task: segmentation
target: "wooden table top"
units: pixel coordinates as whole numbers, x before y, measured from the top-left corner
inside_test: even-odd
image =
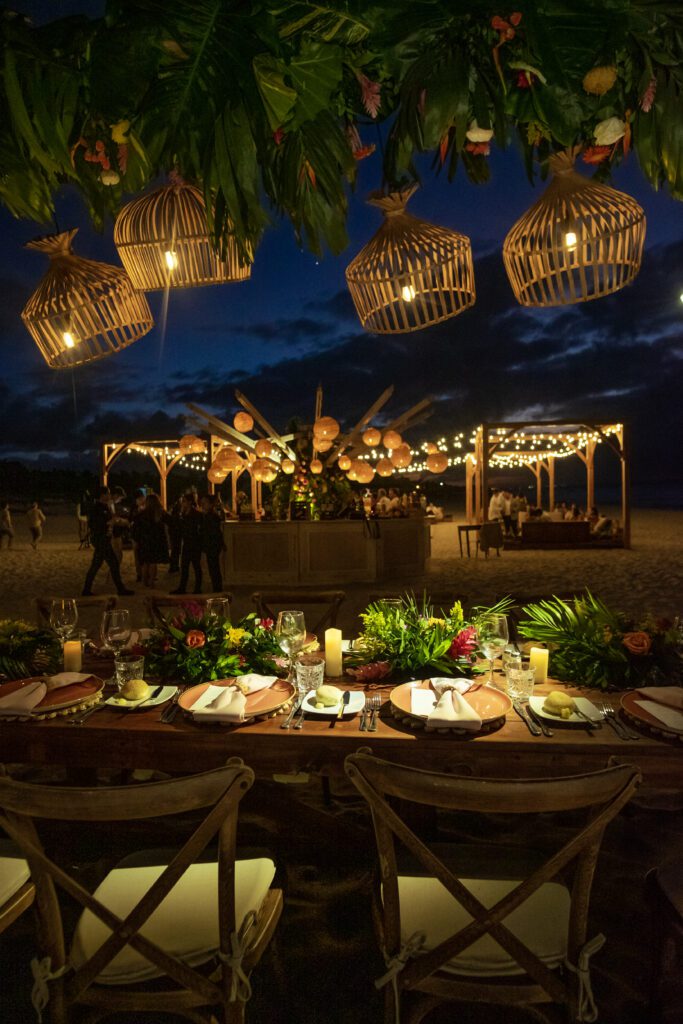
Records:
[[[513,710],[502,727],[490,733],[463,737],[410,728],[392,716],[389,698],[393,683],[377,689],[383,700],[376,732],[359,731],[360,715],[337,721],[332,728],[328,718],[307,717],[302,730],[281,730],[282,717],[251,721],[237,726],[196,724],[180,711],[170,725],[159,721],[162,706],[130,712],[113,709],[98,710],[82,725],[70,725],[68,718],[22,722],[0,720],[0,761],[103,769],[148,768],[177,773],[192,773],[219,766],[238,755],[261,776],[298,771],[341,775],[345,756],[363,746],[379,757],[432,770],[470,773],[484,777],[533,777],[569,775],[605,767],[610,758],[639,765],[648,784],[683,789],[683,744],[643,733],[638,741],[622,741],[606,723],[598,730],[556,725],[553,738],[533,737]],[[566,687],[575,696],[597,697],[595,692]],[[540,694],[563,685],[551,681],[535,690]],[[351,690],[363,687],[345,683]]]

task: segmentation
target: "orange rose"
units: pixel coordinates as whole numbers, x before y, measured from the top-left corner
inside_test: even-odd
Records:
[[[636,631],[624,634],[622,640],[623,644],[631,654],[638,655],[646,655],[650,652],[652,640],[649,634],[643,631]]]
[[[185,641],[188,647],[195,649],[196,648],[200,648],[204,646],[206,641],[206,636],[201,630],[193,629],[186,634]]]

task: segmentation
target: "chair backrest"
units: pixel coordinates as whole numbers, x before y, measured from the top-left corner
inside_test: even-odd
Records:
[[[504,540],[502,526],[498,520],[493,522],[486,522],[482,524],[477,535],[477,543],[482,551],[486,551],[492,547],[497,549],[503,546]]]
[[[0,934],[6,930],[20,915],[32,905],[35,899],[35,887],[29,876],[28,864],[14,843],[8,840],[0,838],[0,901]]]
[[[327,628],[336,626],[339,610],[346,596],[344,591],[297,591],[274,590],[265,592],[256,592],[252,594],[252,601],[256,607],[259,618],[277,619],[278,610],[299,609],[305,606],[323,606],[323,612],[319,619],[311,622],[306,615],[307,630],[322,639],[323,631]]]
[[[231,604],[233,597],[232,593],[222,592],[213,594],[200,596],[190,595],[178,595],[146,596],[144,600],[149,619],[152,624],[159,622],[166,623],[170,614],[171,618],[184,608],[195,608],[200,607],[203,613],[208,599],[212,597],[223,598]]]
[[[20,847],[29,864],[36,889],[36,902],[39,913],[43,954],[50,957],[52,971],[57,973],[66,963],[66,941],[56,886],[64,891],[103,922],[112,933],[88,960],[73,970],[63,982],[63,999],[68,1003],[77,1000],[127,944],[180,985],[203,994],[209,1003],[221,1002],[221,991],[215,984],[140,934],[141,928],[212,839],[218,834],[218,908],[220,955],[231,956],[230,937],[236,926],[234,881],[238,803],[254,782],[254,772],[236,759],[226,767],[193,776],[158,783],[108,788],[65,788],[27,784],[0,777],[0,825]],[[208,809],[208,813],[123,922],[48,856],[42,846],[34,819],[77,822],[136,821]]]
[[[371,807],[381,871],[382,897],[378,902],[384,952],[387,957],[397,956],[401,947],[401,929],[396,842],[397,838],[428,874],[438,879],[473,920],[467,925],[409,963],[401,973],[401,988],[418,988],[428,978],[483,935],[489,934],[553,1000],[568,1002],[567,991],[557,976],[501,922],[535,893],[539,887],[570,867],[573,871],[567,955],[573,964],[586,941],[587,917],[591,885],[604,829],[631,797],[642,779],[639,769],[628,764],[582,775],[550,779],[487,779],[458,777],[390,763],[360,752],[346,757],[345,771]],[[542,812],[572,812],[571,835],[563,829],[560,846],[492,907],[485,908],[426,842],[415,833],[391,804],[393,798],[446,810],[478,813],[484,815],[537,815]],[[576,811],[587,812],[576,825]]]
[[[117,595],[98,595],[96,596],[81,596],[74,598],[78,611],[78,629],[85,629],[93,634],[93,639],[99,638],[99,630],[103,613],[117,607]],[[52,601],[59,598],[43,598],[39,597],[35,599],[37,625],[45,627],[50,625],[50,613]]]

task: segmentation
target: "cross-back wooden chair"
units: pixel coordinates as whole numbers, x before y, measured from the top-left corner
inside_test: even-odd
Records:
[[[254,782],[254,773],[237,759],[224,768],[160,783],[112,788],[67,788],[36,786],[0,777],[0,824],[21,849],[30,866],[35,887],[41,949],[40,960],[33,961],[35,1006],[49,1005],[52,1024],[66,1024],[72,1005],[86,1006],[89,1022],[116,1012],[166,1011],[200,1023],[210,1020],[207,1007],[220,1008],[220,1022],[241,1024],[250,990],[248,974],[258,962],[273,933],[282,909],[282,891],[270,888],[276,867],[268,857],[236,861],[236,831],[239,802]],[[114,868],[92,894],[44,853],[34,819],[76,822],[128,822],[192,812],[208,808],[208,813],[168,863],[157,861],[156,866]],[[57,889],[61,888],[83,907],[68,955]],[[217,861],[197,863],[199,856],[217,835]],[[159,978],[152,992],[141,984]]]
[[[324,606],[323,614],[315,621],[311,623],[306,615],[307,631],[322,639],[325,628],[336,626],[340,608],[346,597],[345,591],[296,591],[275,590],[264,592],[256,592],[251,595],[259,617],[277,620],[278,611],[289,609],[304,609],[308,606]]]
[[[200,595],[179,595],[145,596],[145,604],[149,620],[153,625],[157,622],[165,623],[170,615],[171,619],[185,608],[200,607],[204,611],[207,601],[211,598],[222,598],[232,604],[233,594],[226,592],[212,594]]]
[[[19,916],[33,904],[35,897],[35,887],[30,878],[30,870],[27,862],[18,849],[11,841],[0,838],[0,933],[4,932]]]
[[[79,618],[77,628],[86,628],[96,629],[96,636],[98,636],[102,615],[117,606],[117,595],[98,595],[96,596],[81,596],[74,598],[78,610]],[[35,601],[37,625],[45,627],[50,625],[50,614],[52,601],[56,599],[51,597],[45,598],[37,597]]]
[[[547,1019],[534,1008],[539,1004],[557,1002],[567,1006],[574,1020],[595,1021],[596,1011],[590,987],[588,958],[604,941],[602,935],[587,943],[587,917],[591,886],[604,829],[631,797],[642,778],[637,767],[623,765],[584,775],[552,779],[499,780],[457,777],[393,764],[360,752],[346,757],[346,772],[371,808],[381,871],[375,889],[373,914],[388,973],[379,981],[386,986],[386,1023],[393,1024],[401,1008],[401,1024],[417,1024],[442,1001],[459,1001],[523,1005],[542,1021]],[[413,832],[390,802],[395,798],[437,808],[488,815],[537,815],[541,812],[572,812],[572,834],[550,854],[535,855],[523,869],[502,868],[495,844],[477,850],[476,867],[454,864],[440,847],[429,846]],[[406,849],[415,863],[402,872],[398,857]],[[586,811],[577,826],[575,812]]]

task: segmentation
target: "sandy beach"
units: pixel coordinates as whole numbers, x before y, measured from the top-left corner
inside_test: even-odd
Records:
[[[490,603],[507,594],[532,595],[573,591],[587,587],[615,607],[636,615],[649,610],[658,615],[670,615],[683,612],[683,511],[649,510],[633,511],[632,549],[503,551],[500,557],[459,558],[456,521],[432,525],[432,558],[426,575],[411,579],[401,578],[380,585],[364,584],[346,586],[347,600],[342,609],[341,626],[347,634],[357,631],[357,614],[364,607],[369,591],[383,590],[454,594],[465,598],[468,604]],[[80,594],[92,550],[79,550],[75,517],[64,515],[49,515],[38,551],[31,550],[26,523],[15,517],[15,541],[12,551],[0,550],[0,615],[34,618],[34,597],[73,596]],[[158,590],[145,590],[135,580],[132,551],[124,551],[123,578],[137,594],[125,601],[144,622],[144,594],[173,590],[179,577],[160,570]],[[224,587],[234,593],[234,612],[237,617],[252,609],[250,596],[255,587],[233,588],[228,579]],[[113,592],[105,566],[97,577],[93,591],[100,594]]]

